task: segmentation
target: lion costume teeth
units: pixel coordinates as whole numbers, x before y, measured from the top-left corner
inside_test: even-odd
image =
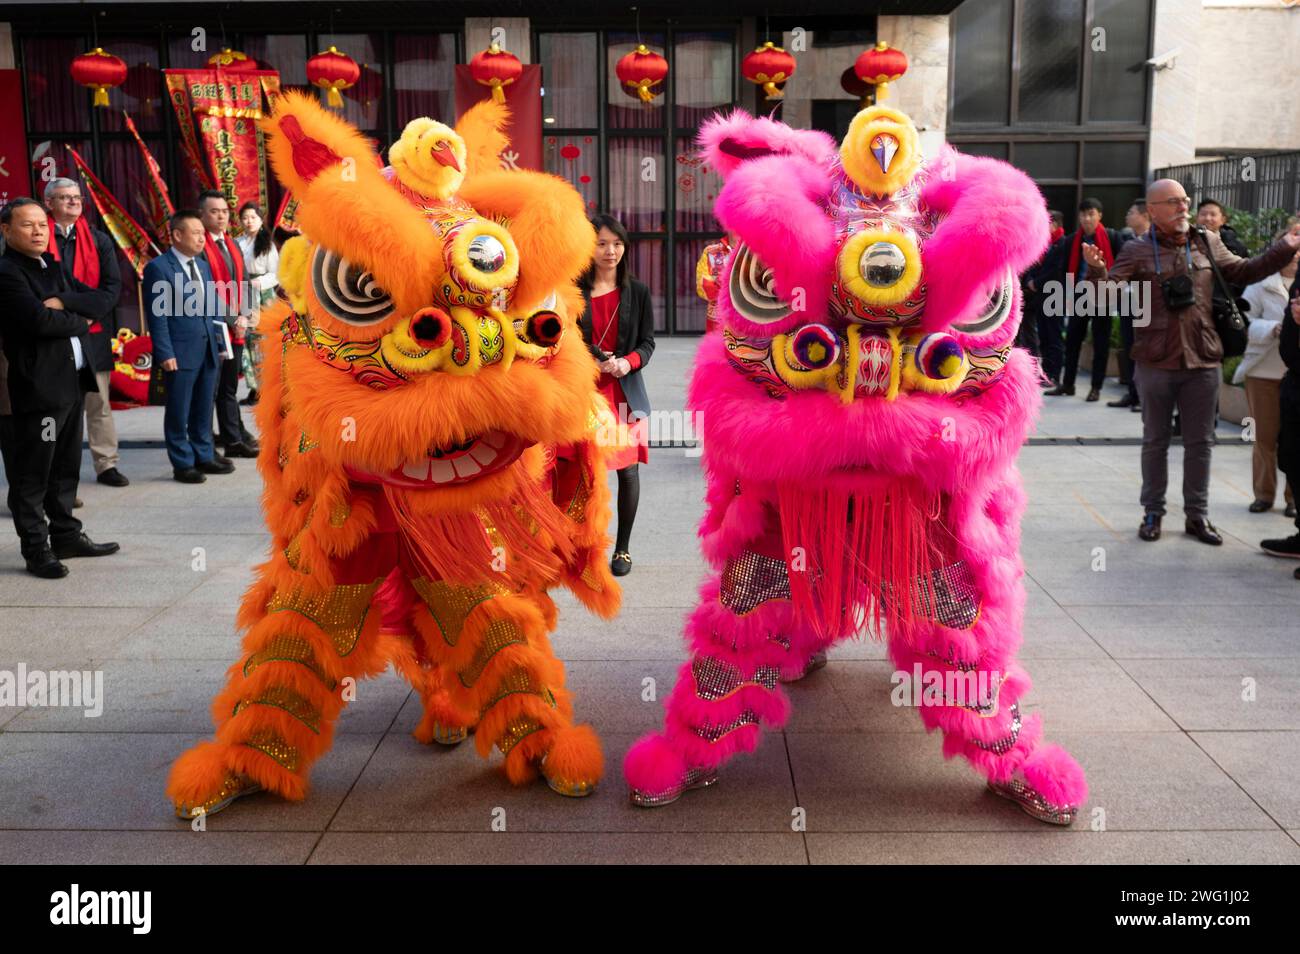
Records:
[[[454,130],[428,119],[411,123],[385,169],[361,134],[305,96],[287,92],[263,124],[275,173],[298,200],[303,235],[285,244],[279,275],[286,299],[262,313],[258,327],[268,340],[258,412],[265,511],[274,547],[240,606],[243,650],[213,704],[216,737],[185,752],[172,767],[166,791],[182,818],[219,811],[240,795],[263,789],[290,799],[305,797],[309,766],[327,750],[343,703],[342,684],[395,667],[418,690],[425,712],[414,735],[423,742],[455,743],[473,733],[480,754],[499,748],[509,780],[520,784],[543,773],[554,790],[573,796],[591,793],[604,770],[599,740],[589,727],[574,725],[572,701],[547,637],[558,617],[547,589],[563,584],[602,617],[616,613],[620,596],[604,558],[609,512],[604,450],[597,440],[596,369],[578,334],[564,336],[583,306],[574,281],[591,259],[595,239],[579,194],[556,176],[500,169],[507,108],[488,101],[466,112]]]

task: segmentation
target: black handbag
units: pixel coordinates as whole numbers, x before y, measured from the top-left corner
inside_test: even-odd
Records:
[[[1212,316],[1215,329],[1221,341],[1224,358],[1241,356],[1245,353],[1248,343],[1248,322],[1238,305],[1235,295],[1224,278],[1215,259],[1204,229],[1199,227],[1195,229],[1205,244],[1206,255],[1209,260],[1216,285],[1223,297],[1214,299],[1212,303]]]

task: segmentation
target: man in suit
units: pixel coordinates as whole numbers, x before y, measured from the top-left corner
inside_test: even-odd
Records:
[[[216,301],[212,274],[202,256],[206,237],[202,219],[196,210],[180,210],[170,220],[171,249],[146,265],[142,281],[146,313],[153,342],[153,359],[163,370],[166,393],[164,435],[175,479],[184,483],[202,483],[206,474],[229,474],[235,465],[215,451],[212,433],[214,394],[225,340],[215,322],[221,321],[222,305]]]
[[[13,199],[0,213],[0,229],[7,245],[0,259],[0,332],[8,365],[6,387],[12,413],[0,419],[0,441],[9,487],[8,502],[29,573],[55,580],[69,574],[61,559],[108,555],[120,549],[117,543],[95,544],[83,531],[81,522],[72,514],[80,473],[84,394],[97,388],[89,358],[88,319],[64,307],[63,297],[75,289],[49,251],[50,233],[46,210],[32,198]]]
[[[226,306],[223,319],[228,327],[232,344],[232,356],[222,362],[216,384],[216,402],[218,443],[223,446],[228,457],[256,458],[259,448],[255,439],[245,426],[240,413],[237,392],[245,338],[251,304],[246,296],[243,253],[227,233],[230,217],[230,208],[223,194],[215,190],[206,190],[200,194],[199,210],[206,232],[204,257],[220,290],[218,294]]]
[[[98,482],[113,487],[126,487],[130,482],[118,469],[119,458],[118,443],[110,401],[110,375],[113,368],[112,339],[116,331],[115,310],[122,286],[115,245],[107,234],[90,226],[84,215],[81,189],[74,180],[56,177],[44,189],[44,201],[55,228],[49,250],[60,262],[65,274],[88,287],[85,291],[70,291],[62,297],[66,309],[91,319],[88,359],[95,374],[97,388],[85,395],[86,431]]]

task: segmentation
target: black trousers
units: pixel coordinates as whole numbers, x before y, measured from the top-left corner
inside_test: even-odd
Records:
[[[1139,401],[1135,378],[1135,364],[1131,356],[1134,344],[1133,317],[1121,316],[1119,320],[1121,333],[1122,349],[1119,355],[1120,376],[1127,385],[1129,398],[1135,403]]]
[[[243,344],[233,344],[233,357],[222,361],[217,379],[215,395],[215,403],[217,423],[217,443],[223,447],[242,442],[251,436],[244,426],[241,418],[237,395],[243,348]]]
[[[71,542],[82,532],[82,523],[72,514],[78,487],[82,454],[84,395],[78,394],[75,403],[51,410],[26,412],[0,417],[0,441],[9,488],[8,504],[20,542],[22,555],[29,558],[50,542]]]
[[[1093,360],[1091,374],[1091,387],[1099,391],[1103,385],[1109,356],[1110,331],[1112,318],[1108,315],[1091,317],[1071,315],[1068,320],[1066,335],[1066,352],[1062,383],[1063,387],[1074,388],[1082,345],[1091,324],[1093,339]]]
[[[1300,376],[1293,371],[1287,371],[1280,384],[1280,412],[1277,463],[1292,488],[1300,488]],[[1296,519],[1296,527],[1300,530],[1300,513]]]
[[[1047,315],[1040,309],[1037,319],[1039,344],[1042,370],[1046,377],[1059,383],[1064,359],[1064,348],[1060,315]]]

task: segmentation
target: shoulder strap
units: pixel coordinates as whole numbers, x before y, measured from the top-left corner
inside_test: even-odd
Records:
[[[1199,235],[1205,246],[1205,251],[1210,263],[1215,282],[1228,304],[1230,322],[1234,328],[1240,329],[1245,327],[1245,321],[1236,304],[1236,296],[1228,285],[1221,272],[1213,253],[1211,244],[1203,228],[1197,226],[1193,231]]]

